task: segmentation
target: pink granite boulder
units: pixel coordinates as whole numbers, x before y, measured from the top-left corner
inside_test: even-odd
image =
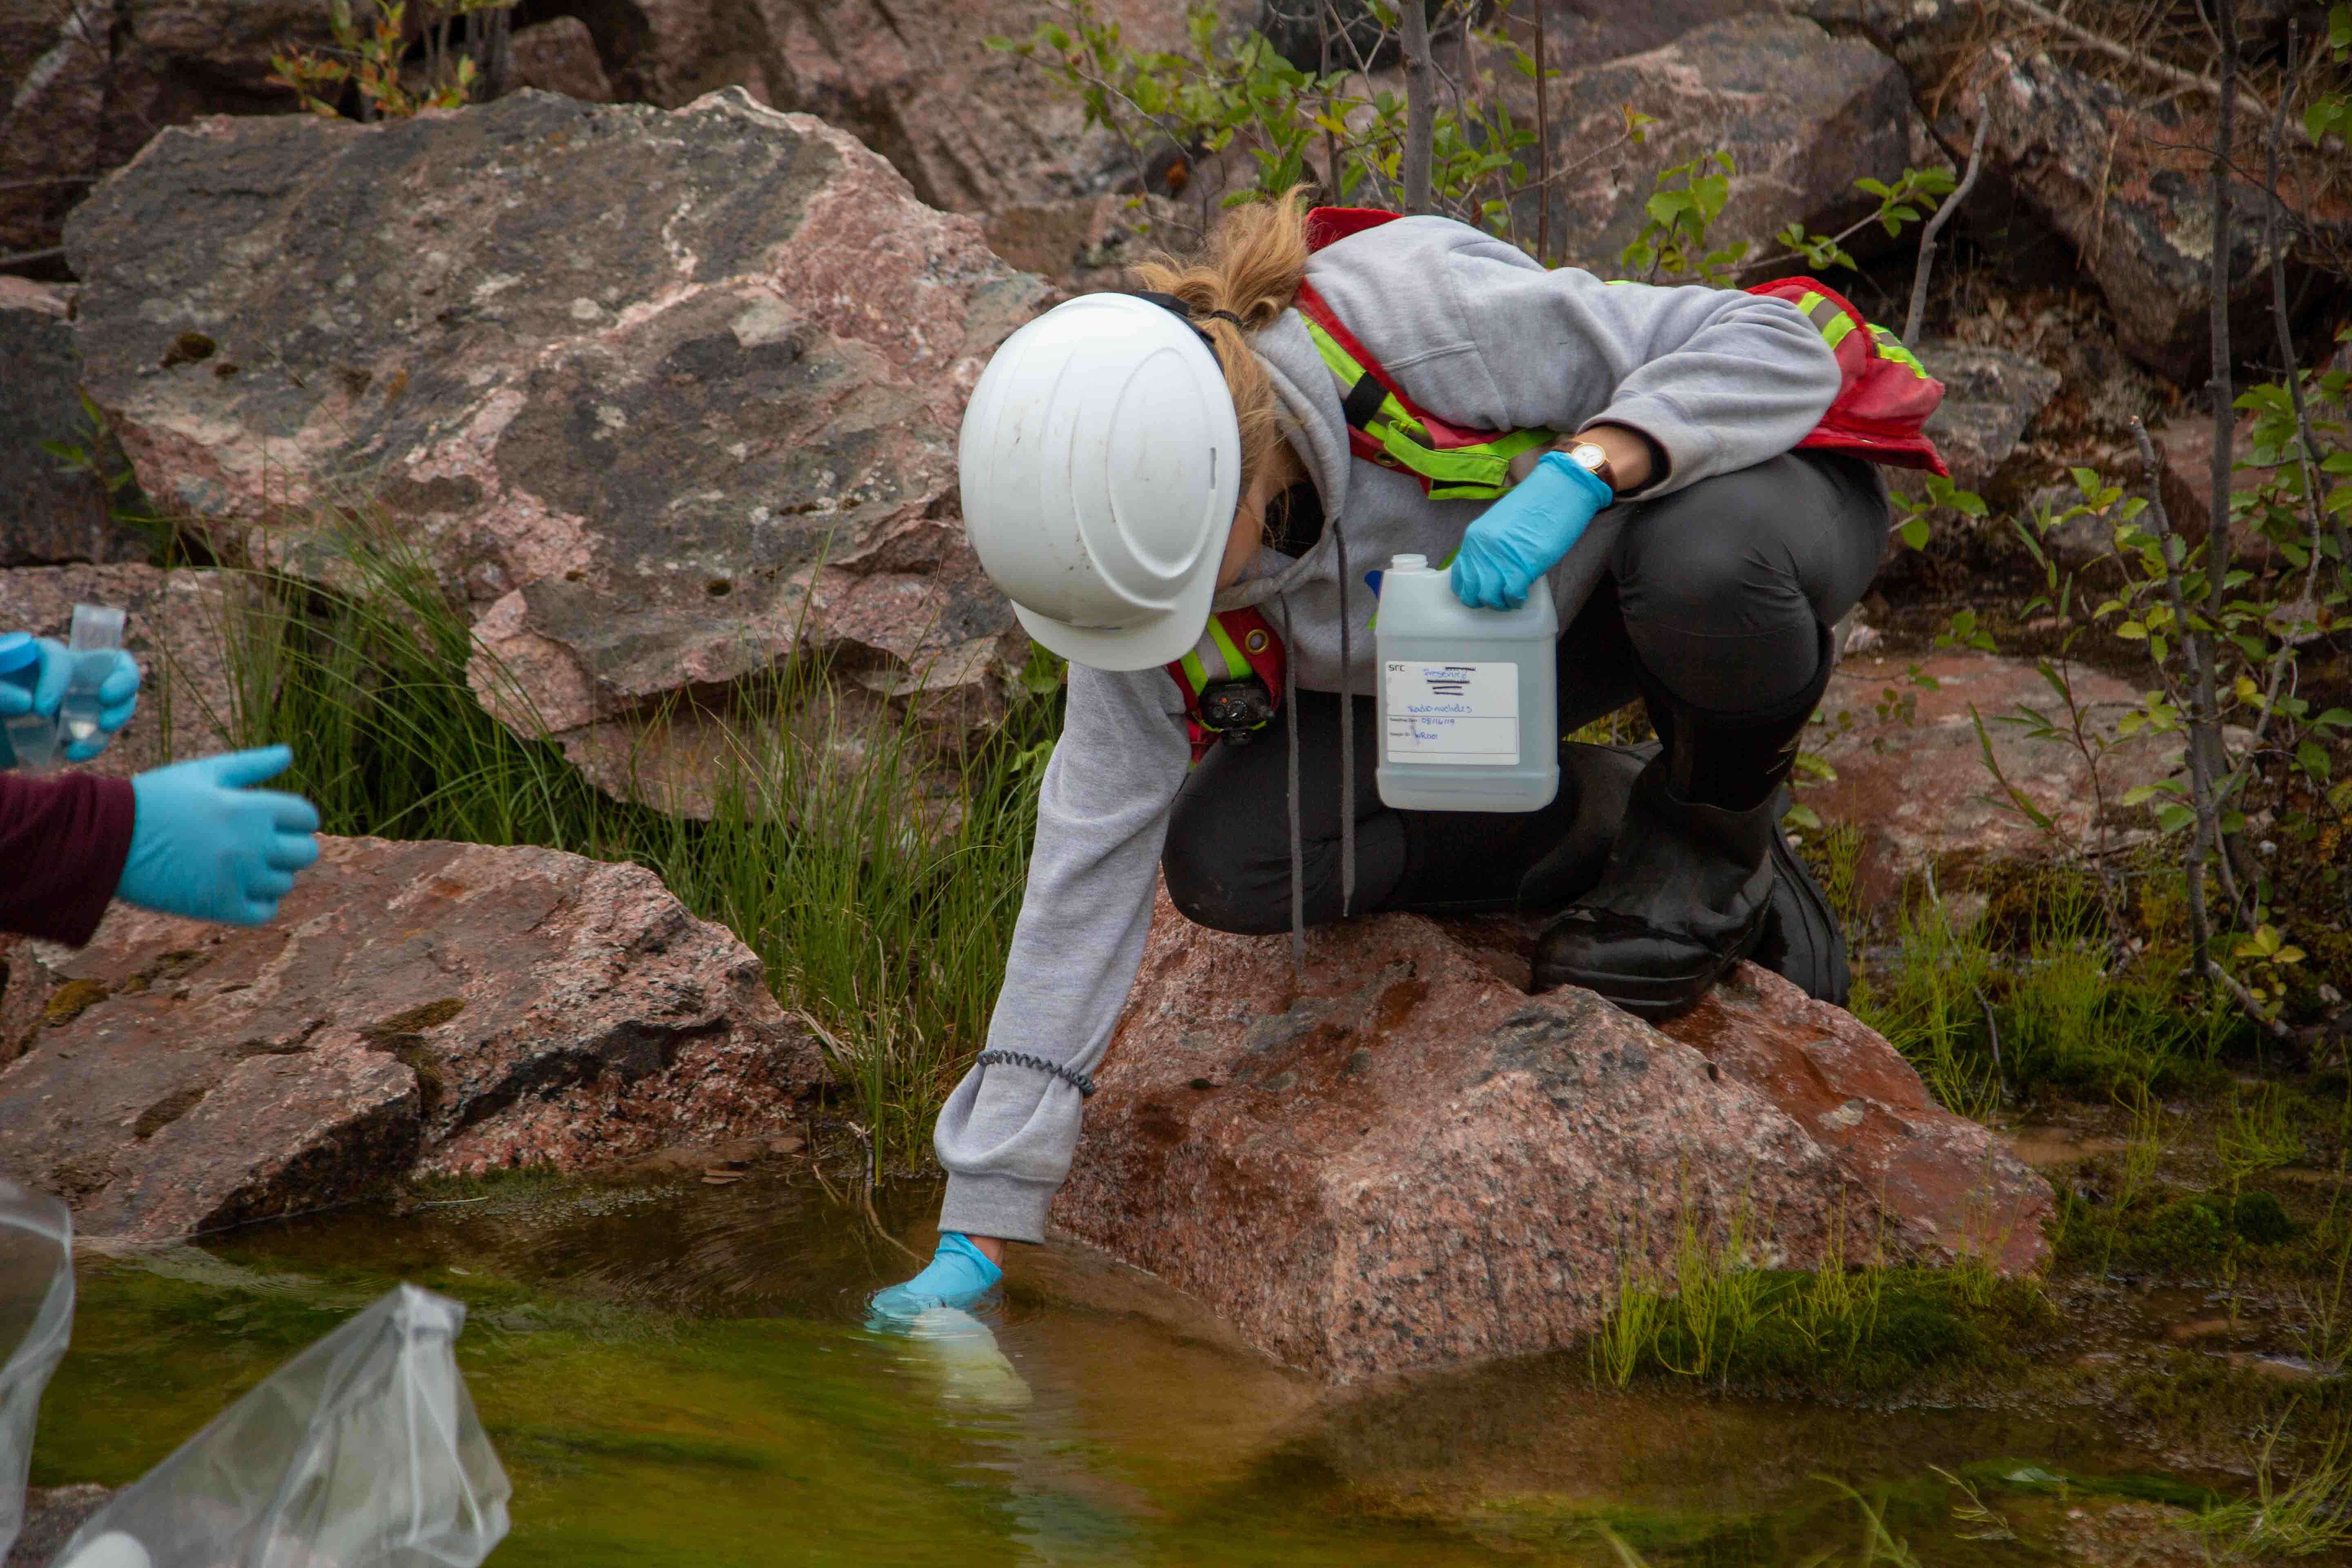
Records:
[[[1310,933],[1307,985],[1294,981],[1286,941],[1215,933],[1182,921],[1162,897],[1135,991],[1092,1100],[1074,1170],[1054,1210],[1059,1226],[1202,1299],[1266,1353],[1334,1381],[1555,1349],[1576,1342],[1605,1320],[1628,1265],[1669,1270],[1680,1226],[1744,1226],[1760,1264],[1806,1268],[1841,1245],[1845,1257],[1943,1261],[1971,1253],[2014,1272],[2040,1260],[2049,1188],[1979,1126],[1938,1109],[1893,1047],[1852,1019],[1749,965],[1698,1011],[1663,1032],[1578,989],[1529,997],[1508,976],[1511,961],[1424,917],[1391,914]]]

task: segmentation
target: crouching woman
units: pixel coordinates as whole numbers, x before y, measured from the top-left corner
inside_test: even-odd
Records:
[[[997,1281],[1005,1241],[1037,1242],[1077,1138],[1082,1106],[1135,977],[1160,875],[1182,914],[1212,928],[1262,933],[1382,910],[1558,910],[1536,953],[1538,988],[1578,983],[1653,1019],[1685,1010],[1767,934],[1783,779],[1832,663],[1827,630],[1866,590],[1889,529],[1885,486],[1864,460],[1804,444],[1841,392],[1841,363],[1806,302],[1707,288],[1611,285],[1576,269],[1548,270],[1501,240],[1435,216],[1381,221],[1332,240],[1349,215],[1307,214],[1295,196],[1229,215],[1201,258],[1139,268],[1146,293],[1081,296],[1013,333],[981,377],[961,430],[961,489],[971,542],[1033,638],[1070,660],[1066,723],[1044,780],[1030,878],[986,1047],[940,1114],[935,1147],[950,1175],[934,1263],[875,1300],[884,1316],[971,1301]],[[1512,607],[1547,574],[1564,625],[1557,650],[1559,732],[1642,699],[1663,744],[1648,758],[1564,746],[1561,791],[1547,809],[1505,816],[1387,809],[1374,787],[1372,591],[1362,574],[1402,552],[1451,563],[1453,589],[1470,605]],[[1213,744],[1220,706],[1202,702],[1203,675],[1275,668],[1228,630],[1260,624],[1288,662],[1265,696],[1288,703],[1244,746]]]

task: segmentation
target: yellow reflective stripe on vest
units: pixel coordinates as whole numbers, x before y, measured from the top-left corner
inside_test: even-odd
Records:
[[[1924,365],[1907,347],[1887,329],[1873,323],[1870,329],[1882,357],[1906,365],[1921,379],[1930,379],[1929,374]]]
[[[1220,679],[1240,679],[1254,674],[1252,665],[1213,614],[1207,623],[1206,632],[1223,658],[1224,673]]]
[[[1538,428],[1510,432],[1486,442],[1442,450],[1432,444],[1425,426],[1383,388],[1381,402],[1363,427],[1394,466],[1426,480],[1432,499],[1492,499],[1509,489],[1509,462],[1519,454],[1554,439],[1553,431]],[[1364,367],[1321,326],[1302,311],[1299,315],[1328,371],[1342,384],[1343,396],[1368,374]]]
[[[1196,645],[1177,661],[1195,698],[1216,681],[1244,679],[1254,674],[1253,667],[1213,614]]]

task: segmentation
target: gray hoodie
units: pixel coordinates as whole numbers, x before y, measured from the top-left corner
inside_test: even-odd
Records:
[[[1458,426],[1499,431],[1542,426],[1568,434],[1600,420],[1638,429],[1656,442],[1667,464],[1644,498],[1754,464],[1794,447],[1828,409],[1841,377],[1819,331],[1790,304],[1735,291],[1607,283],[1579,270],[1547,271],[1517,248],[1452,220],[1418,216],[1364,231],[1315,254],[1306,276],[1393,381],[1430,413]],[[1150,922],[1169,810],[1191,763],[1181,693],[1164,669],[1117,674],[1072,667],[1065,729],[1045,774],[1029,879],[987,1045],[1089,1072],[1101,1061],[1133,982]],[[1401,552],[1446,559],[1485,503],[1429,500],[1413,477],[1350,458],[1338,386],[1294,310],[1252,340],[1286,410],[1283,430],[1318,489],[1328,523],[1318,542],[1297,561],[1263,549],[1246,575],[1215,600],[1218,610],[1283,600],[1292,622],[1288,652],[1298,688],[1370,696],[1374,690],[1372,596],[1360,576]],[[1082,1097],[1068,1081],[1027,1066],[994,1064],[969,1072],[940,1112],[934,1147],[950,1177],[940,1228],[1036,1242],[1079,1135]],[[1549,576],[1563,625],[1590,595],[1625,513],[1604,511]],[[1350,658],[1341,663],[1339,535],[1345,530]]]

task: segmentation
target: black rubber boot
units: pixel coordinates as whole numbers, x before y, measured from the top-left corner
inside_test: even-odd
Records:
[[[1765,927],[1751,957],[1760,965],[1783,976],[1812,997],[1843,1008],[1850,999],[1851,979],[1846,941],[1827,897],[1778,826],[1777,818],[1770,847],[1775,875]],[[1784,794],[1777,801],[1783,815],[1787,805]]]
[[[1775,891],[1784,870],[1803,875],[1778,830],[1786,802],[1783,785],[1800,737],[1832,666],[1825,638],[1819,670],[1804,690],[1772,711],[1728,720],[1696,713],[1654,690],[1647,702],[1665,749],[1641,772],[1601,881],[1542,933],[1533,961],[1533,989],[1579,984],[1653,1022],[1672,1018],[1696,1005],[1728,966],[1756,951],[1772,920]],[[1801,936],[1808,900],[1794,889],[1787,897]]]
[[[1610,852],[1623,821],[1637,776],[1660,749],[1654,742],[1621,747],[1570,742],[1560,747],[1561,793],[1576,792],[1576,812],[1551,846],[1520,878],[1517,902],[1520,910],[1539,913],[1559,910],[1595,888],[1606,870]]]
[[[1671,1018],[1695,1005],[1729,964],[1750,953],[1762,935],[1775,880],[1771,847],[1776,824],[1777,792],[1747,811],[1731,811],[1679,799],[1671,788],[1669,758],[1662,756],[1642,771],[1602,880],[1541,934],[1533,962],[1533,988],[1539,993],[1565,984],[1583,986],[1652,1022]]]

